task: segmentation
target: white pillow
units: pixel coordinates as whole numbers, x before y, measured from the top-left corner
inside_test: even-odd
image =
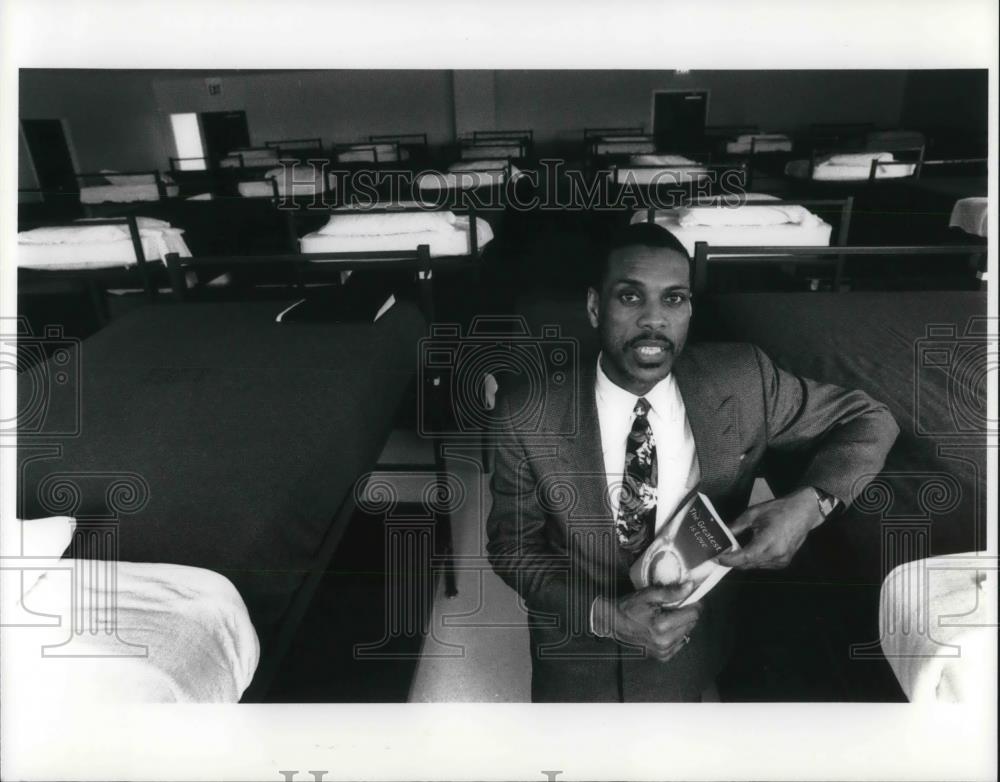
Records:
[[[330,236],[379,236],[425,232],[446,232],[454,230],[455,216],[451,211],[430,210],[418,212],[383,213],[360,212],[351,214],[344,213],[332,215],[328,223],[321,228],[318,233]]]
[[[678,224],[683,227],[702,226],[766,226],[786,224],[801,224],[812,221],[815,217],[806,208],[797,205],[781,206],[699,207],[678,209]]]
[[[672,166],[670,165],[682,166],[699,165],[696,161],[677,155],[636,154],[629,157],[632,164],[643,166],[646,165],[653,165]]]
[[[874,159],[880,162],[893,161],[894,157],[892,153],[888,152],[874,152],[870,152],[839,154],[835,154],[831,156],[824,162],[830,165],[859,166],[869,167]]]
[[[2,544],[4,556],[16,558],[10,563],[11,569],[18,569],[17,557],[31,558],[23,561],[23,567],[32,569],[22,570],[24,590],[30,590],[47,569],[54,568],[71,541],[76,527],[76,521],[73,517],[57,516],[27,520],[14,519],[12,523],[4,525]]]

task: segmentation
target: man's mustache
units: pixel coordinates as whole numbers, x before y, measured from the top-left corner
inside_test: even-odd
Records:
[[[626,344],[626,348],[632,348],[636,346],[641,342],[657,342],[664,346],[664,348],[672,352],[675,352],[675,345],[670,339],[661,335],[652,334],[648,335],[639,335],[629,340]]]

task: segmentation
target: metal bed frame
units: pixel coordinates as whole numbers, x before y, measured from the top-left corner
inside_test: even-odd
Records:
[[[703,165],[635,165],[631,164],[622,166],[615,164],[606,169],[598,170],[597,176],[607,176],[610,188],[622,188],[626,187],[637,188],[640,193],[676,193],[687,194],[689,199],[696,190],[704,186],[697,179],[685,182],[669,181],[669,177],[665,176],[663,181],[655,183],[623,182],[619,181],[619,172],[623,169],[627,170],[674,171],[682,173],[687,170],[698,172],[708,170],[709,184],[716,185],[720,179],[730,177],[735,180],[728,184],[740,187],[744,191],[752,189],[752,170],[744,161],[735,164],[729,163],[710,163]]]
[[[689,208],[693,207],[716,206],[723,208],[738,208],[744,206],[800,206],[808,208],[839,207],[840,213],[840,218],[837,228],[835,243],[831,246],[843,247],[847,245],[854,202],[854,196],[848,196],[842,199],[810,199],[754,201],[744,200],[732,205],[725,203],[724,197],[716,197],[705,199],[697,199],[682,205]],[[655,222],[656,208],[651,205],[646,211],[647,222]],[[705,244],[703,241],[696,244]]]
[[[400,134],[373,134],[368,136],[368,141],[373,144],[382,144],[386,143],[395,144],[398,149],[406,149],[409,153],[409,161],[401,162],[419,162],[425,160],[428,154],[428,141],[426,133],[404,133]]]
[[[782,265],[793,268],[799,265],[815,266],[820,265],[832,268],[833,274],[832,280],[833,290],[839,292],[843,289],[845,263],[848,258],[878,256],[886,256],[902,258],[940,255],[955,256],[967,255],[972,275],[981,284],[985,283],[984,263],[987,252],[986,246],[965,245],[957,246],[940,245],[934,246],[833,246],[829,247],[733,246],[712,246],[705,242],[698,242],[695,247],[692,284],[693,292],[700,294],[708,290],[708,267],[714,260],[730,265]]]
[[[136,215],[129,215],[124,217],[95,220],[88,220],[84,223],[59,221],[38,223],[32,227],[68,227],[118,225],[126,225],[136,260],[135,266],[124,265],[106,268],[52,269],[29,267],[19,268],[18,273],[27,277],[81,280],[86,286],[100,325],[106,324],[109,319],[105,297],[107,282],[138,278],[146,298],[151,301],[157,297],[158,289],[153,280],[155,265],[147,260],[144,253]],[[172,288],[178,281],[171,276],[170,280]],[[182,274],[178,282],[184,285],[184,279]]]
[[[531,141],[529,137],[510,136],[504,137],[462,139],[457,146],[458,155],[460,160],[472,160],[476,159],[493,160],[518,160],[523,161],[527,159],[530,153]],[[499,154],[489,154],[487,150],[516,146],[519,154],[513,155],[503,153]]]
[[[108,176],[148,177],[152,175],[160,199],[166,199],[170,198],[167,192],[167,182],[164,181],[163,176],[158,170],[141,170],[143,171],[103,172],[91,172],[74,174],[77,183],[81,188],[87,186],[82,182],[86,178],[100,178],[106,180]],[[101,204],[94,204],[95,207]],[[149,184],[147,183],[137,183],[140,184]]]

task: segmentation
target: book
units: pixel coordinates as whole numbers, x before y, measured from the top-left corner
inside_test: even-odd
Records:
[[[714,558],[725,552],[739,550],[740,546],[730,530],[719,516],[708,497],[694,489],[679,504],[677,508],[663,525],[646,550],[633,564],[630,573],[631,582],[638,589],[653,585],[671,585],[691,580],[696,587],[677,607],[682,607],[696,602],[706,595],[731,569],[721,565]]]

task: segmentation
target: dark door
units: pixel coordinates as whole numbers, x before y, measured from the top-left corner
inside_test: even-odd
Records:
[[[43,191],[43,198],[48,202],[80,192],[61,119],[23,119],[21,123],[27,147],[37,176],[39,188]]]
[[[227,111],[225,112],[204,112],[199,114],[202,132],[206,148],[205,153],[210,167],[215,167],[220,159],[226,156],[233,149],[249,146],[249,133],[245,111]]]
[[[658,149],[668,152],[696,151],[703,146],[708,96],[707,91],[691,91],[687,92],[654,92],[654,118],[653,125]]]

